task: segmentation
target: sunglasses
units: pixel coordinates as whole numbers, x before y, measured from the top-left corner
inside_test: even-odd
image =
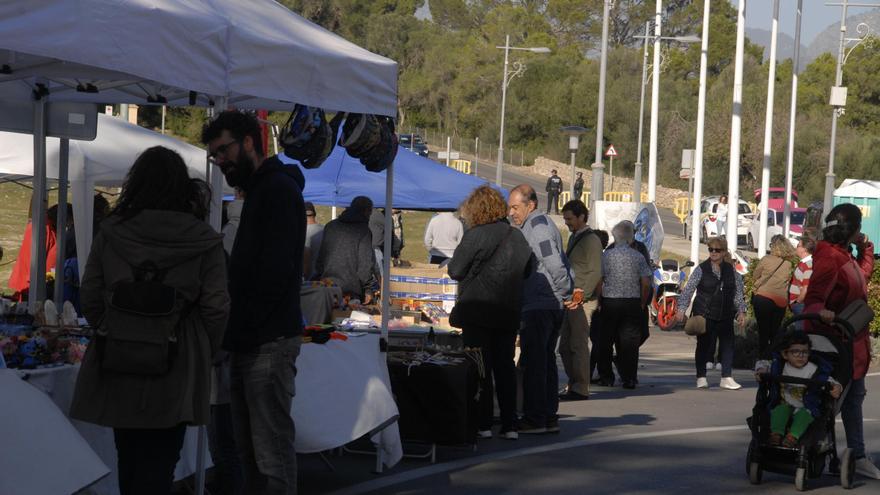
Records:
[[[711,253],[721,253],[725,252],[725,249],[719,248],[711,248],[711,247],[707,250]]]

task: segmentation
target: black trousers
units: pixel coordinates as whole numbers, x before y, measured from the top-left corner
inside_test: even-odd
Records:
[[[558,201],[560,193],[558,192],[548,192],[548,200],[546,212],[547,214],[551,213],[551,208],[555,214],[559,214],[559,208]]]
[[[170,428],[158,429],[140,429],[114,428],[114,437],[118,459],[117,468],[121,495],[167,495],[171,493],[174,471],[180,456],[180,451],[183,445],[186,425],[181,424]]]
[[[471,326],[465,326],[462,330],[463,343],[467,347],[477,347],[481,349],[484,366],[485,374],[481,381],[478,426],[480,430],[487,430],[491,429],[494,410],[494,395],[496,393],[500,411],[501,432],[514,430],[516,402],[516,372],[514,360],[516,335],[517,328],[499,329]]]
[[[603,298],[602,302],[600,322],[601,327],[599,339],[600,355],[598,366],[599,373],[602,378],[610,381],[614,376],[611,367],[611,359],[613,348],[617,349],[617,367],[621,380],[625,382],[637,380],[637,373],[639,353],[639,347],[642,342],[643,330],[643,307],[639,298]]]
[[[769,298],[759,295],[753,295],[751,300],[758,326],[759,342],[759,357],[764,358],[769,356],[770,347],[776,337],[782,333],[780,326],[785,315],[785,308],[780,308]]]

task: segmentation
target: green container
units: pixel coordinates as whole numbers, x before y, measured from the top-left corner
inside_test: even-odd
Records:
[[[875,242],[880,241],[880,181],[873,181],[853,179],[846,179],[834,193],[833,205],[851,203],[859,207],[862,212],[862,232]]]

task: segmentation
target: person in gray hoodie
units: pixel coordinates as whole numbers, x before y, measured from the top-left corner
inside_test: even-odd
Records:
[[[358,196],[352,200],[351,206],[344,211],[338,218],[325,225],[323,238],[315,268],[318,279],[328,278],[341,288],[343,293],[366,303],[370,302],[372,289],[377,282],[377,267],[372,245],[372,235],[368,223],[371,216],[373,203],[368,197]]]
[[[524,416],[517,428],[520,434],[558,432],[558,375],[555,350],[563,317],[563,302],[572,297],[573,283],[559,230],[548,216],[538,211],[538,202],[535,190],[530,186],[524,184],[516,187],[511,191],[508,199],[509,213],[513,225],[519,228],[530,246],[535,258],[532,271],[525,282],[520,327],[521,366],[523,370]]]
[[[205,222],[209,196],[205,182],[188,178],[186,164],[177,153],[161,146],[143,151],[129,171],[116,208],[102,223],[100,232],[94,241],[83,276],[81,291],[83,314],[97,331],[86,352],[78,376],[70,411],[72,418],[112,428],[118,455],[118,475],[121,494],[169,494],[187,425],[204,425],[208,423],[212,357],[219,351],[229,312],[225,259],[221,236]],[[120,327],[112,324],[110,301],[118,287],[135,279],[149,265],[162,272],[162,283],[174,288],[182,301],[181,318],[176,327],[176,350],[164,374],[145,374],[105,369],[106,359],[123,359],[119,344],[106,344]],[[155,331],[154,321],[147,318],[126,319],[127,330]],[[130,340],[125,353],[143,352],[155,345]]]

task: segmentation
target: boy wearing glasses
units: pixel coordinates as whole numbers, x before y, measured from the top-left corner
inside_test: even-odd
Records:
[[[775,404],[770,411],[771,423],[771,433],[769,439],[771,445],[781,445],[788,448],[795,448],[799,440],[818,414],[821,401],[821,389],[808,389],[806,385],[781,382],[779,387],[774,387],[770,394],[770,404]],[[842,386],[830,376],[831,366],[823,360],[819,359],[810,360],[811,342],[808,335],[801,331],[794,331],[785,339],[784,348],[774,359],[770,367],[770,375],[775,376],[783,376],[823,381],[831,384],[830,395],[836,399],[842,394]],[[759,373],[766,371],[766,360],[757,364],[756,376],[760,379]],[[787,434],[785,430],[790,423]]]

